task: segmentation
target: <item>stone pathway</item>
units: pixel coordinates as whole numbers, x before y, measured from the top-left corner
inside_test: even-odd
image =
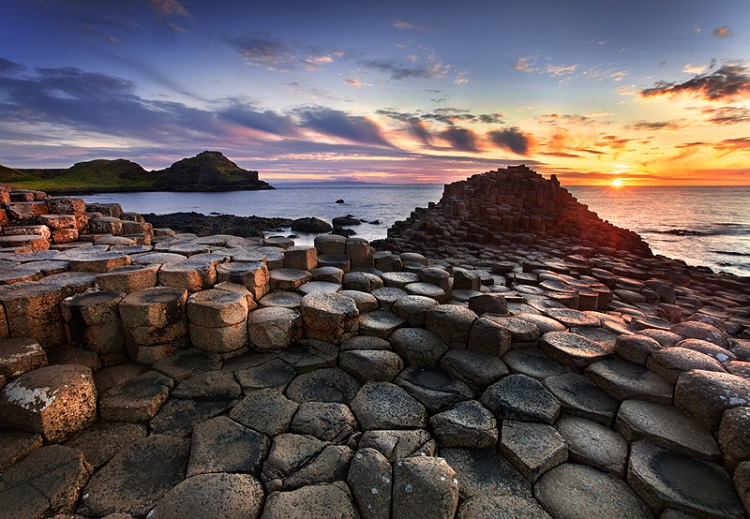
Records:
[[[209,240],[166,232],[127,256],[127,265],[151,265],[159,268],[112,267],[75,291],[50,275],[0,288],[5,338],[0,338],[0,517],[265,517],[536,517],[746,517],[750,476],[750,324],[748,287],[697,271],[686,280],[660,260],[607,254],[559,255],[546,245],[517,251],[485,244],[378,253],[360,241],[321,236],[314,247],[290,247],[288,242],[216,236]],[[8,271],[42,261],[82,259],[84,273],[98,270],[117,246],[86,253],[79,250],[0,255],[0,270]],[[18,317],[9,306],[23,297],[28,319],[59,327],[60,343],[52,346],[18,334]],[[168,277],[159,275],[161,265],[170,265]]]

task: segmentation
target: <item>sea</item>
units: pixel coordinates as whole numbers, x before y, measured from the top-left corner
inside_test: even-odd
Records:
[[[650,246],[654,253],[681,260],[692,266],[706,266],[717,272],[723,272],[750,277],[750,187],[625,187],[573,186],[567,188],[576,198],[605,220],[638,233]],[[444,185],[430,184],[408,185],[348,183],[277,183],[276,190],[209,193],[181,193],[163,192],[100,194],[82,197],[88,202],[118,202],[126,211],[163,214],[190,211],[208,215],[229,214],[248,216],[296,218],[314,216],[330,222],[334,217],[351,215],[363,221],[361,225],[351,227],[361,237],[371,240],[385,238],[387,230],[395,221],[406,219],[416,207],[428,207],[429,202],[439,202]],[[315,236],[297,232],[297,244],[311,244]],[[279,236],[293,233],[289,228],[274,231]]]

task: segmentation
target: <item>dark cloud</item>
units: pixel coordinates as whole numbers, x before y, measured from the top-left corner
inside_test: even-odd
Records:
[[[19,73],[26,69],[24,66],[4,58],[0,57],[0,74],[7,75],[11,75]]]
[[[488,138],[496,145],[501,148],[506,149],[518,155],[528,155],[531,143],[531,137],[523,133],[516,127],[509,127],[504,129],[492,131],[487,134]]]
[[[439,133],[438,136],[448,141],[451,147],[457,150],[463,151],[474,152],[478,151],[476,144],[477,138],[474,132],[466,128],[450,127]]]
[[[549,114],[543,114],[537,117],[537,122],[544,124],[591,124],[597,122],[592,118],[584,115],[572,114],[567,114],[551,113]]]
[[[717,149],[734,151],[735,150],[750,150],[750,137],[742,137],[740,138],[728,139],[720,141],[713,146]]]
[[[626,129],[651,131],[662,130],[675,130],[682,127],[681,121],[675,120],[668,121],[654,122],[643,121],[639,121],[626,126]]]
[[[399,60],[389,59],[369,59],[359,61],[360,66],[385,73],[395,80],[422,79],[435,79],[445,77],[450,67],[446,66],[441,62],[430,58],[423,63],[406,63]]]
[[[392,146],[383,136],[379,128],[376,124],[364,117],[351,115],[342,111],[316,106],[299,109],[295,112],[300,118],[300,124],[304,127],[321,133],[355,142],[379,146]]]
[[[750,69],[743,65],[736,63],[724,65],[711,73],[696,76],[682,83],[673,83],[660,81],[653,87],[640,91],[639,95],[644,98],[662,96],[686,96],[697,97],[709,101],[730,101],[750,98]]]
[[[290,46],[280,39],[272,36],[269,32],[262,31],[260,32],[251,32],[235,38],[230,39],[230,43],[243,57],[247,63],[273,70],[290,70],[295,67],[295,56]]]
[[[729,125],[750,122],[750,109],[742,107],[737,107],[727,106],[729,107],[713,108],[705,108],[701,109],[701,113],[710,116],[706,121],[719,125]]]
[[[298,137],[300,132],[293,119],[287,115],[281,115],[271,110],[258,110],[249,105],[236,102],[217,113],[221,120],[273,135],[288,137]]]

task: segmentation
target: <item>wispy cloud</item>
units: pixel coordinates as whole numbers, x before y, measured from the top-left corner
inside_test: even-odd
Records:
[[[688,64],[683,67],[682,72],[686,73],[695,74],[701,74],[705,71],[707,67],[704,65],[694,65]]]
[[[570,65],[547,63],[538,64],[538,58],[535,56],[529,56],[525,57],[521,57],[511,64],[512,68],[528,74],[545,74],[553,78],[572,75],[578,70],[578,65],[574,64]]]
[[[184,17],[188,17],[189,15],[187,9],[176,0],[149,0],[149,4],[153,11],[160,15],[168,16],[172,15],[176,15]]]
[[[669,121],[658,121],[654,122],[644,121],[638,121],[625,126],[626,129],[651,131],[662,130],[676,130],[684,126],[684,122],[680,120],[671,120]]]
[[[393,24],[393,27],[404,30],[408,29],[412,29],[416,27],[418,25],[411,21],[400,19],[396,19]]]
[[[229,43],[243,58],[247,64],[260,67],[272,71],[279,71],[288,72],[298,68],[303,68],[309,71],[316,71],[333,62],[337,52],[327,52],[318,47],[300,46],[291,45],[280,38],[276,37],[265,31],[248,32],[248,33],[229,39]]]
[[[448,142],[453,149],[461,151],[474,152],[478,151],[477,142],[477,135],[471,129],[456,127],[450,127],[439,133],[438,136]]]
[[[420,63],[414,63],[412,59],[406,61],[397,59],[364,59],[359,62],[360,66],[387,74],[392,80],[427,79],[436,79],[445,78],[452,67],[435,58],[434,55],[430,55]]]
[[[10,75],[15,74],[22,72],[25,68],[25,66],[4,58],[0,57],[0,74],[6,74]]]
[[[701,113],[710,117],[706,121],[719,125],[729,125],[750,122],[750,109],[743,107],[738,107],[729,106],[720,108],[706,107],[700,109]]]
[[[518,155],[528,155],[532,142],[531,136],[522,132],[518,127],[509,127],[504,129],[488,132],[487,137],[496,145],[501,148],[506,149]]]
[[[390,143],[386,140],[377,124],[363,116],[352,115],[342,111],[318,106],[297,109],[295,113],[300,119],[301,126],[320,133],[358,143],[391,147]]]
[[[639,95],[644,98],[664,96],[669,97],[691,97],[709,101],[719,101],[726,102],[750,98],[750,69],[745,65],[738,63],[724,65],[715,71],[708,74],[699,75],[682,83],[659,81],[652,87],[640,91]]]

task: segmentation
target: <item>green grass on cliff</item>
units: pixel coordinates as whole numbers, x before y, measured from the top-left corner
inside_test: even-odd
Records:
[[[154,186],[158,175],[146,171],[137,164],[123,159],[113,160],[100,159],[76,164],[59,175],[46,179],[27,174],[27,178],[22,180],[2,180],[19,188],[49,191],[68,191],[98,189],[141,188],[150,188]]]

